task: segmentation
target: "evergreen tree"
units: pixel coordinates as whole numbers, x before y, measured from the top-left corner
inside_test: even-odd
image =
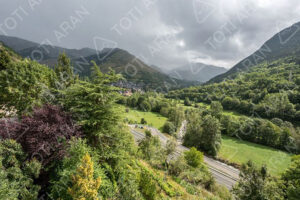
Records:
[[[77,169],[75,174],[72,177],[72,187],[68,189],[69,194],[71,195],[74,200],[99,200],[98,194],[98,190],[100,186],[101,182],[101,181],[100,177],[99,177],[95,179],[94,176],[94,170],[93,163],[89,154],[86,154],[82,159],[81,164]]]
[[[72,69],[70,58],[69,59],[65,53],[65,52],[61,54],[60,54],[58,58],[57,64],[54,68],[54,70],[58,78],[59,82],[57,86],[60,88],[58,89],[64,89],[65,87],[69,87],[70,85],[75,83],[76,79],[76,78],[73,72],[73,67]]]

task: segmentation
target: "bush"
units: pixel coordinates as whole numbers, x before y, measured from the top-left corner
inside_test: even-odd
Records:
[[[163,132],[165,133],[169,133],[167,134],[173,135],[175,133],[176,129],[175,125],[171,122],[170,121],[166,121],[163,127]]]
[[[166,144],[166,148],[165,146],[166,150],[166,154],[168,155],[172,154],[175,150],[177,146],[176,140],[174,139],[169,139]]]
[[[156,199],[156,185],[151,176],[149,173],[144,170],[142,170],[140,178],[140,182],[139,185],[141,189],[141,193],[142,193],[146,200],[152,200]]]
[[[188,97],[186,97],[184,101],[184,105],[187,106],[191,106],[192,104]]]
[[[143,124],[147,124],[147,121],[143,118],[142,117],[140,123]]]
[[[46,105],[41,108],[34,109],[32,116],[23,116],[21,122],[15,121],[6,121],[4,120],[0,121],[0,137],[7,139],[14,139],[21,144],[24,150],[29,155],[29,159],[34,157],[41,161],[43,165],[47,165],[53,161],[58,160],[62,158],[65,152],[65,148],[68,140],[70,140],[73,136],[77,137],[81,135],[80,131],[78,126],[74,125],[70,115],[62,111],[59,107],[51,105]]]
[[[98,190],[100,186],[101,182],[101,178],[100,177],[94,178],[94,169],[93,165],[94,165],[89,154],[87,152],[86,155],[82,158],[80,166],[78,166],[76,171],[71,177],[72,183],[72,187],[68,188],[68,192],[73,199],[99,200],[98,199]]]
[[[178,176],[184,171],[190,167],[187,164],[185,159],[182,156],[180,157],[175,160],[171,160],[169,164],[168,171],[169,174],[177,177]]]
[[[87,154],[91,156],[91,163],[94,163],[93,170],[93,174],[95,178],[101,177],[101,186],[98,191],[99,195],[105,199],[110,198],[115,194],[115,188],[113,184],[105,174],[111,175],[113,177],[112,173],[108,170],[104,172],[104,168],[109,168],[104,164],[100,166],[98,159],[94,150],[86,144],[85,140],[79,139],[73,139],[70,143],[69,147],[66,151],[66,155],[62,161],[58,163],[56,168],[51,175],[50,186],[50,195],[51,199],[55,199],[74,200],[68,191],[68,188],[72,188],[74,186],[72,178],[72,175],[76,174],[78,166],[82,165],[82,158]]]
[[[186,160],[188,165],[189,165],[195,168],[199,167],[203,161],[203,153],[198,151],[196,148],[192,147],[189,151],[184,152],[184,157]]]
[[[0,199],[12,199],[33,200],[37,200],[40,187],[34,184],[34,179],[38,177],[41,167],[40,163],[34,159],[30,161],[26,161],[26,154],[22,150],[21,145],[17,143],[13,140],[0,140]]]

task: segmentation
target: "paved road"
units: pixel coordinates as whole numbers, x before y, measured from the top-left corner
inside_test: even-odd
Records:
[[[239,177],[239,170],[233,167],[213,159],[206,156],[204,156],[204,160],[214,177],[217,182],[218,183],[225,186],[229,189],[233,188],[232,187],[237,181]],[[158,130],[152,127],[148,127],[151,131],[152,135],[158,136],[163,146],[167,143],[168,139],[168,137],[167,137]],[[179,156],[185,151],[189,150],[189,149],[181,145],[179,141],[178,140],[178,145],[174,154],[174,158]],[[131,127],[131,131],[134,136],[135,140],[140,140],[144,138],[145,136],[144,134],[137,131],[133,129],[135,125],[128,125]]]

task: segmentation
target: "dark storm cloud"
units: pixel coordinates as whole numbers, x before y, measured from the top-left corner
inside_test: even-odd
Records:
[[[300,20],[298,0],[213,0],[209,1],[199,0],[89,0],[82,1],[78,0],[53,0],[49,1],[43,0],[11,0],[1,2],[0,11],[0,34],[4,34],[16,36],[37,42],[42,42],[70,48],[80,48],[84,47],[99,48],[97,41],[106,40],[138,56],[148,63],[157,65],[166,69],[173,68],[184,64],[189,61],[196,61],[229,67],[257,49],[276,32]]]

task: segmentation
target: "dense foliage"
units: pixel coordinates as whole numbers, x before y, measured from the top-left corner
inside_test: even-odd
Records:
[[[207,153],[213,156],[216,156],[218,151],[219,151],[221,144],[221,125],[218,119],[210,115],[203,112],[195,111],[191,111],[188,115],[188,124],[186,133],[184,137],[184,145],[192,147],[195,147],[202,150]]]
[[[54,87],[56,80],[56,74],[46,66],[37,63],[29,60],[23,60],[11,61],[14,57],[7,58],[8,54],[4,51],[0,51],[1,62],[0,73],[0,107],[5,106],[6,111],[16,111],[20,114],[26,112],[30,112],[35,106],[40,105],[47,102],[51,102],[53,98],[50,87]]]
[[[300,155],[293,157],[293,162],[289,169],[284,173],[282,178],[285,184],[286,188],[286,195],[288,200],[295,200],[299,198],[300,194]]]
[[[258,170],[250,160],[248,163],[243,165],[241,168],[240,180],[239,180],[237,185],[234,187],[233,192],[238,200],[255,200],[259,199],[270,200],[284,200],[284,195],[282,183],[278,180],[273,178],[268,175],[267,170],[264,166],[259,169]]]
[[[50,105],[45,105],[41,108],[34,109],[32,115],[22,117],[21,121],[13,120],[0,120],[0,134],[1,138],[8,139],[13,139],[20,143],[30,158],[36,158],[45,165],[46,165],[58,159],[61,159],[64,155],[66,143],[73,137],[79,137],[81,134],[78,126],[74,125],[70,115],[65,113],[59,107]]]
[[[0,199],[7,199],[16,200],[20,199],[25,200],[37,200],[40,187],[34,184],[34,179],[38,177],[41,169],[41,165],[36,159],[28,160],[26,155],[19,144],[13,140],[0,140]]]
[[[298,58],[288,57],[269,63],[263,63],[243,73],[237,74],[235,78],[226,80],[220,83],[216,83],[169,92],[168,97],[175,98],[196,100],[199,102],[211,103],[213,101],[220,101],[225,109],[230,110],[234,110],[242,114],[251,115],[255,114],[264,118],[277,118],[294,122],[299,121],[300,101],[300,63]]]

